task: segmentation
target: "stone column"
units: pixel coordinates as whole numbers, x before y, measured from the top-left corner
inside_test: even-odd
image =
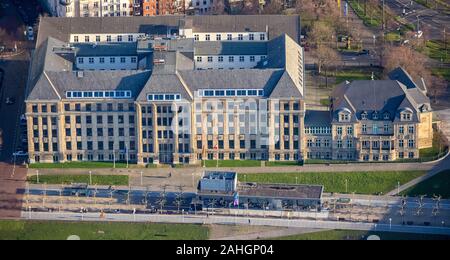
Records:
[[[174,147],[173,160],[173,164],[178,164],[179,162],[179,135],[178,137],[179,132],[178,127],[179,129],[178,107],[177,104],[175,102],[171,104],[173,108],[174,106],[175,108],[176,109],[172,111],[173,116],[172,119],[172,124],[174,124]]]
[[[153,141],[154,159],[154,164],[159,164],[159,143],[158,136],[157,113],[157,106],[154,102],[152,105],[152,111],[153,129]]]

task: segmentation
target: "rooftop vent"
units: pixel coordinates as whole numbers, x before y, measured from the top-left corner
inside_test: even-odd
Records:
[[[155,65],[165,64],[165,60],[163,59],[154,59],[153,62]]]

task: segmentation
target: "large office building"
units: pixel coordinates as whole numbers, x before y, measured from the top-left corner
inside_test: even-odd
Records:
[[[431,147],[432,133],[430,104],[423,81],[418,84],[401,68],[391,72],[389,80],[377,80],[345,82],[338,86],[332,96],[330,111],[321,112],[306,110],[305,97],[304,53],[300,45],[300,16],[171,16],[150,17],[43,18],[40,24],[26,101],[26,114],[28,125],[28,145],[30,162],[105,161],[127,161],[140,164],[198,164],[203,160],[235,160],[300,161],[306,159],[327,159],[351,161],[374,161],[418,158],[420,148]]]
[[[26,102],[27,108],[30,162],[100,161],[125,160],[142,164],[157,163],[196,163],[203,159],[236,160],[301,160],[304,145],[301,137],[305,107],[303,97],[304,89],[303,50],[298,44],[300,36],[300,20],[297,16],[237,16],[162,16],[154,17],[43,18],[40,24],[36,50],[32,66],[30,88]]]

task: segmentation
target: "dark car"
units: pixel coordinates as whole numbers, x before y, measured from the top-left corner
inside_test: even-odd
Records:
[[[369,55],[370,53],[370,51],[366,49],[361,50],[363,51],[358,52],[358,55],[362,56],[363,55]]]

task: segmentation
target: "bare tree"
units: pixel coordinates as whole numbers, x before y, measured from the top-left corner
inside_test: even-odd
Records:
[[[313,46],[314,48],[318,48],[321,45],[325,45],[323,44],[329,45],[332,41],[332,40],[335,35],[335,33],[333,29],[327,24],[323,22],[315,22],[312,26],[311,30],[309,34],[310,42]]]
[[[420,77],[424,78],[426,82],[430,81],[431,77],[431,72],[424,66],[427,60],[426,56],[406,46],[393,46],[385,45],[383,49],[382,56],[382,66],[384,67],[384,71],[385,75],[397,67],[401,67],[405,69],[413,78]]]
[[[242,6],[239,12],[240,14],[251,15],[258,14],[259,12],[259,0],[243,0]]]
[[[264,14],[281,14],[283,10],[283,4],[281,0],[270,0],[270,2],[264,6],[264,8],[262,12]]]
[[[304,14],[312,15],[315,20],[336,20],[339,16],[340,11],[337,5],[337,1],[333,0],[296,0],[296,5],[295,5],[297,12]]]
[[[210,14],[217,15],[222,15],[226,13],[225,10],[225,1],[223,0],[213,0],[213,3]]]
[[[330,66],[334,65],[338,63],[340,59],[340,57],[336,50],[333,49],[325,45],[319,45],[317,48],[316,53],[316,57],[318,68],[319,75],[323,69],[325,73],[326,87],[328,87],[328,73]]]
[[[446,80],[440,77],[436,76],[432,76],[431,79],[431,86],[429,90],[431,95],[432,96],[435,103],[439,103],[439,99],[438,98],[447,92],[448,84]]]

